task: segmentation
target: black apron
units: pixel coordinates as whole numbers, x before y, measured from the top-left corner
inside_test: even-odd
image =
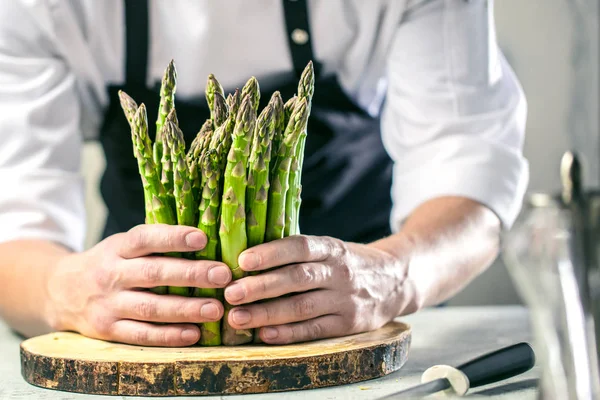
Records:
[[[285,19],[291,56],[295,70],[289,80],[275,89],[280,91],[285,102],[297,92],[298,77],[310,59],[315,63],[316,79],[311,115],[309,120],[302,183],[302,206],[300,216],[300,230],[304,234],[333,236],[347,241],[366,243],[390,235],[391,187],[392,163],[382,144],[379,118],[374,118],[360,108],[344,93],[335,76],[321,77],[318,61],[313,56],[306,0],[284,1]],[[152,88],[146,88],[149,28],[147,0],[125,0],[126,40],[126,79],[124,85],[109,87],[110,102],[99,136],[106,155],[106,168],[101,183],[101,192],[108,210],[104,237],[127,230],[136,225],[144,223],[144,198],[136,161],[133,156],[130,129],[120,106],[117,93],[121,88],[138,102],[147,105],[149,123],[152,128],[157,115],[160,81]],[[175,102],[179,121],[188,146],[205,120],[210,116],[203,94],[196,100]],[[294,29],[301,29],[308,33],[308,42],[299,45],[291,39]],[[261,109],[269,100],[272,93],[261,91]],[[224,88],[228,92],[236,88]]]

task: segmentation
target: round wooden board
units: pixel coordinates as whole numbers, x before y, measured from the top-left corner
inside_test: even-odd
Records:
[[[156,396],[232,394],[237,393],[259,393],[307,389],[352,383],[379,377],[400,369],[407,359],[411,338],[411,331],[409,325],[399,322],[392,322],[376,331],[339,338],[285,346],[256,345],[231,347],[210,347],[164,348],[131,346],[87,338],[78,334],[65,332],[49,334],[25,340],[21,345],[21,368],[24,379],[33,385],[59,390],[92,394]]]

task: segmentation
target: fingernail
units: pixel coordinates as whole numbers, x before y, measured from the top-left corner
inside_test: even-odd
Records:
[[[181,333],[181,339],[185,342],[195,342],[199,339],[199,335],[197,330],[191,329],[187,328],[189,329],[184,329]]]
[[[251,270],[255,269],[259,267],[259,261],[258,256],[254,253],[250,252],[248,253],[244,253],[240,255],[238,262],[241,268],[245,270]]]
[[[248,311],[242,310],[234,310],[232,313],[232,318],[234,323],[241,325],[247,324],[250,320],[251,319],[251,315]]]
[[[217,319],[219,316],[219,309],[215,304],[209,303],[210,304],[206,304],[201,307],[201,316],[208,319]]]
[[[187,246],[196,250],[200,250],[203,249],[206,244],[206,238],[205,234],[199,231],[195,231],[190,233],[186,235],[185,240]]]
[[[208,275],[208,280],[212,283],[216,285],[225,285],[230,281],[231,275],[229,268],[225,267],[214,267],[209,270]]]
[[[241,301],[245,296],[245,293],[243,287],[239,284],[235,284],[231,286],[230,286],[225,289],[225,296],[228,301],[233,302]]]
[[[263,336],[267,339],[275,339],[278,335],[278,330],[274,328],[268,327],[264,328],[263,329]]]

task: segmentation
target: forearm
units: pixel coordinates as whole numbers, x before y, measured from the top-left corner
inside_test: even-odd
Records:
[[[0,244],[0,282],[2,282],[2,290],[0,294],[0,315],[13,329],[26,336],[31,336],[48,332],[52,330],[53,316],[49,314],[49,296],[47,284],[49,275],[56,266],[59,260],[70,253],[62,246],[47,241],[37,240],[19,240]]]
[[[441,197],[427,202],[418,207],[406,221],[400,232],[370,245],[392,254],[408,263],[406,278],[407,285],[411,287],[411,295],[417,296],[414,302],[418,308],[434,305],[446,300],[458,292],[491,264],[497,253],[499,244],[500,222],[493,212],[481,204],[469,199],[460,197]]]

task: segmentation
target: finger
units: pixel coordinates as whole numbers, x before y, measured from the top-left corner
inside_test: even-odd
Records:
[[[262,341],[269,344],[285,344],[303,342],[334,337],[344,336],[355,332],[348,331],[342,317],[338,315],[326,315],[314,319],[302,322],[276,326],[264,327],[259,330],[259,335]]]
[[[185,252],[201,250],[206,245],[207,241],[206,235],[197,228],[186,226],[159,224],[145,224],[136,226],[125,233],[119,235],[120,243],[118,253],[122,258],[134,258],[155,253],[181,252]]]
[[[295,235],[289,237],[252,247],[241,254],[238,261],[241,268],[246,271],[267,269],[288,264],[306,262],[316,262],[326,260],[330,255],[334,255],[343,250],[343,242],[329,237],[310,236],[302,235]]]
[[[199,260],[195,261],[172,257],[146,256],[120,262],[116,267],[117,280],[123,288],[150,288],[160,286],[196,287],[207,288],[218,288],[225,287],[232,279],[231,270],[224,264],[220,262]]]
[[[120,318],[142,321],[172,323],[198,323],[219,320],[222,316],[224,311],[223,306],[220,302],[214,299],[198,298],[193,298],[171,295],[157,295],[149,292],[129,291],[122,291],[116,297],[116,313]]]
[[[321,288],[326,286],[332,275],[332,267],[327,264],[315,263],[302,263],[290,265],[254,276],[243,278],[234,282],[226,288],[224,294],[227,301],[233,305],[249,303],[259,300],[275,298],[289,293],[306,291]]]
[[[151,323],[128,320],[117,320],[112,327],[110,340],[129,344],[145,346],[176,347],[190,346],[198,342],[200,335],[200,331],[197,325],[189,324],[156,325]]]
[[[336,303],[338,303],[335,292],[327,290],[321,290],[317,291],[304,293],[290,297],[278,299],[267,302],[254,304],[239,307],[235,307],[228,313],[228,321],[231,326],[236,329],[247,329],[309,320],[320,316],[337,312]]]

